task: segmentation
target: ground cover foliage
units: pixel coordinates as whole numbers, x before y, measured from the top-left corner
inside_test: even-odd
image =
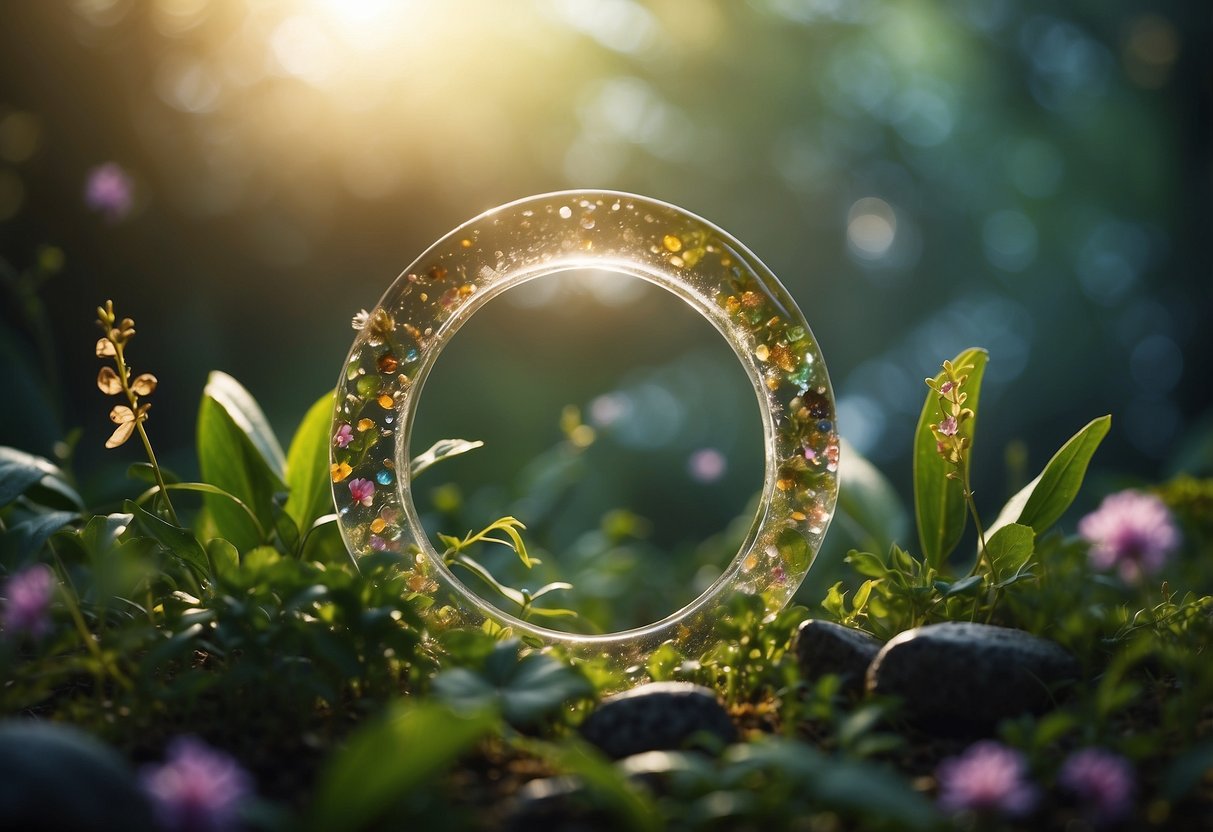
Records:
[[[995,513],[982,515],[969,485],[986,352],[967,349],[930,380],[915,437],[914,508],[902,508],[879,472],[852,452],[844,456],[838,522],[866,544],[849,552],[839,581],[817,600],[771,613],[761,597],[738,596],[718,623],[715,645],[700,655],[683,655],[670,643],[624,675],[525,643],[505,628],[446,628],[440,611],[418,609],[413,553],[392,546],[354,563],[340,539],[332,512],[329,448],[348,437],[331,434],[332,394],[322,395],[283,444],[269,428],[253,396],[229,375],[211,374],[197,411],[198,482],[181,481],[154,459],[156,375],[143,370],[134,325],[107,305],[99,309],[98,388],[110,401],[114,452],[131,454],[124,501],[97,505],[82,494],[68,436],[53,459],[15,448],[0,448],[0,568],[3,574],[0,685],[0,810],[34,828],[67,823],[98,828],[259,829],[497,828],[521,822],[532,781],[570,783],[554,828],[718,829],[1203,828],[1213,810],[1213,667],[1207,654],[1213,623],[1213,481],[1185,476],[1120,492],[1075,526],[1062,523],[1110,422],[1105,415],[1078,429],[1028,485]],[[792,647],[798,625],[813,616],[888,638],[928,623],[969,620],[1021,629],[1060,643],[1083,670],[1043,714],[1004,720],[984,737],[923,729],[904,718],[898,700],[850,693],[838,677],[802,668]],[[741,734],[733,746],[657,751],[611,763],[578,735],[578,726],[603,695],[643,679],[700,683],[717,692]],[[510,586],[484,566],[481,550],[504,544],[529,569],[523,519],[503,518],[482,531],[451,527],[445,554],[511,613],[531,619],[565,614],[544,598],[567,587]],[[439,483],[442,457],[473,448],[454,441],[415,460],[414,473]],[[631,534],[643,518],[617,514],[604,521],[604,537]],[[899,515],[913,515],[917,535],[894,539]]]

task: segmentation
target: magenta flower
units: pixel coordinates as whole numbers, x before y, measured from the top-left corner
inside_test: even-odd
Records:
[[[374,484],[368,479],[357,478],[350,481],[348,485],[352,498],[356,503],[360,503],[364,506],[369,507],[372,505],[375,488]]]
[[[1039,792],[1026,778],[1026,762],[1020,753],[994,741],[983,741],[971,745],[963,754],[943,760],[935,772],[940,791],[938,804],[947,811],[1021,816],[1030,812],[1037,802]]]
[[[336,446],[343,449],[347,447],[351,444],[354,438],[353,430],[350,424],[344,422],[338,429],[332,440]]]
[[[28,633],[36,638],[45,635],[50,629],[50,606],[55,586],[53,573],[46,565],[36,564],[12,575],[5,586],[6,601],[3,612],[3,629],[8,634]]]
[[[87,176],[84,197],[86,205],[91,209],[102,214],[110,221],[115,222],[125,218],[132,208],[134,199],[134,185],[128,174],[117,163],[109,162],[91,169]]]
[[[1159,571],[1179,543],[1179,532],[1165,504],[1156,496],[1129,490],[1105,497],[1098,509],[1082,519],[1078,526],[1079,533],[1092,544],[1089,553],[1090,564],[1101,570],[1116,568],[1127,583],[1138,583],[1143,576]]]
[[[145,767],[141,774],[141,784],[151,799],[160,826],[171,832],[222,832],[239,828],[239,812],[252,793],[251,778],[233,758],[193,737],[179,737],[168,746],[167,759],[162,765]]]
[[[1077,798],[1092,819],[1099,823],[1112,823],[1123,819],[1130,811],[1134,802],[1135,780],[1132,765],[1124,757],[1102,749],[1088,748],[1073,753],[1064,762],[1058,778],[1058,783]]]
[[[949,380],[940,384],[939,393],[946,396],[952,392],[956,387],[955,383]]]
[[[938,432],[945,436],[952,436],[956,435],[958,428],[958,424],[956,418],[952,416],[947,416],[938,424]]]

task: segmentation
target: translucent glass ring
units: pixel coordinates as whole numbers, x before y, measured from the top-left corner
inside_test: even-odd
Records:
[[[386,551],[399,553],[405,561],[408,588],[433,629],[478,625],[490,619],[528,641],[560,646],[575,657],[600,660],[617,669],[640,664],[667,640],[692,657],[710,644],[720,608],[735,593],[759,594],[772,613],[786,604],[801,583],[818,550],[836,505],[839,446],[833,395],[819,348],[801,312],[775,276],[735,238],[700,218],[671,205],[623,192],[569,191],[531,197],[496,208],[464,224],[435,243],[400,276],[362,323],[338,381],[332,444],[333,493],[345,543],[356,557]],[[585,267],[643,279],[670,291],[709,320],[734,349],[756,392],[764,429],[765,471],[761,505],[746,539],[718,580],[690,605],[647,627],[600,635],[570,634],[535,626],[487,603],[452,574],[425,535],[411,496],[409,462],[411,431],[422,387],[442,348],[480,307],[504,291],[541,276]]]

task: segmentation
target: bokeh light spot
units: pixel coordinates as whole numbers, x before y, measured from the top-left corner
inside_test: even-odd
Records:
[[[893,244],[896,235],[897,221],[895,213],[891,206],[883,200],[875,197],[866,197],[858,200],[852,205],[848,215],[847,232],[847,240],[850,250],[860,258],[868,260],[878,259],[886,255]]]

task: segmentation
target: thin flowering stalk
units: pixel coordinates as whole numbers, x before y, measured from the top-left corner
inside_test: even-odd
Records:
[[[970,475],[970,441],[961,430],[965,422],[975,418],[973,410],[965,406],[969,394],[963,389],[969,378],[967,371],[974,369],[972,364],[966,364],[959,367],[946,360],[942,364],[944,380],[939,382],[932,378],[925,379],[927,385],[938,394],[941,418],[939,422],[930,426],[937,442],[937,450],[940,456],[955,468],[947,474],[949,479],[959,480],[967,509],[975,524],[980,546],[979,556],[970,574],[975,574],[983,562],[988,562],[985,531],[975,505]]]
[[[118,447],[128,439],[132,431],[138,433],[150,464],[158,487],[158,495],[171,522],[180,527],[180,522],[169,497],[166,483],[144,426],[151,403],[140,403],[140,396],[150,395],[157,386],[157,379],[148,372],[132,379],[124,354],[125,345],[135,334],[133,319],[124,318],[119,323],[111,301],[107,300],[105,307],[97,307],[98,323],[105,334],[97,343],[96,356],[113,358],[116,372],[104,366],[98,376],[98,385],[102,392],[111,395],[124,394],[130,406],[116,406],[111,412],[111,418],[118,426],[105,447]]]
[[[55,560],[57,576],[59,580],[57,584],[58,594],[70,616],[80,638],[97,663],[97,675],[98,681],[97,692],[99,697],[104,695],[103,677],[108,673],[124,690],[133,690],[133,685],[110,658],[102,652],[97,639],[87,626],[77,600],[76,592],[70,581],[70,576],[57,551],[52,544],[50,550]]]

